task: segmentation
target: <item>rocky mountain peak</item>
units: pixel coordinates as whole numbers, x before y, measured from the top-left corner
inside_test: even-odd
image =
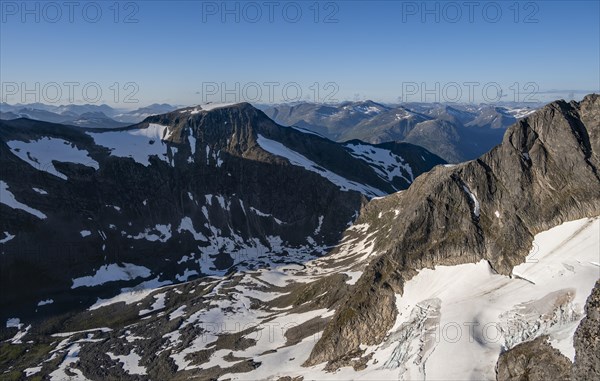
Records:
[[[207,143],[214,148],[241,155],[256,144],[257,130],[262,126],[274,124],[265,114],[248,103],[244,102],[236,104],[220,106],[199,106],[186,108],[173,111],[166,114],[151,116],[145,119],[142,125],[153,123],[167,126],[168,131],[163,139],[171,143],[181,144],[185,143],[196,144],[196,139],[200,145]]]
[[[598,166],[599,145],[598,135],[600,131],[600,118],[597,110],[600,105],[599,96],[594,94],[586,97],[580,102],[572,102],[568,103],[562,100],[549,104],[530,116],[519,121],[508,129],[504,137],[500,150],[504,151],[503,156],[510,155],[507,151],[511,147],[523,156],[527,164],[535,164],[545,167],[548,163],[548,159],[566,161],[570,166],[574,165],[575,156],[583,155],[588,167],[595,173]]]
[[[535,234],[567,221],[600,215],[600,179],[597,172],[600,116],[597,96],[590,96],[578,103],[555,102],[508,128],[502,144],[476,160],[449,167],[437,167],[417,179],[408,190],[372,202],[363,210],[357,223],[369,227],[365,233],[376,235],[375,247],[379,255],[372,260],[351,294],[338,310],[306,363],[312,365],[328,360],[333,367],[341,365],[345,357],[357,350],[361,344],[373,345],[381,341],[395,319],[397,312],[389,306],[396,293],[402,293],[403,285],[416,274],[417,270],[438,265],[453,265],[486,260],[496,272],[509,275],[514,267],[524,261],[531,248],[531,243]]]
[[[124,263],[148,268],[148,278],[169,282],[188,280],[186,274],[202,275],[223,274],[237,266],[267,266],[273,261],[304,261],[309,257],[322,255],[339,237],[369,197],[382,196],[407,187],[417,176],[444,161],[426,150],[412,145],[375,146],[359,142],[349,146],[334,142],[310,132],[280,126],[248,103],[232,105],[208,105],[188,108],[148,117],[140,124],[114,129],[86,129],[25,119],[0,122],[0,156],[2,195],[0,199],[0,234],[10,238],[0,246],[0,268],[11,268],[11,273],[0,277],[0,289],[21,289],[21,293],[0,293],[0,305],[8,305],[22,317],[35,315],[34,302],[42,293],[56,301],[52,307],[57,311],[70,308],[71,300],[81,297],[71,292],[75,279],[93,275],[107,266],[121,269]],[[131,279],[124,275],[121,280],[91,287],[82,305],[102,294],[107,295],[149,279]],[[33,287],[23,275],[33,267],[49,275]],[[44,255],[53,261],[38,263],[36,243],[42,240],[49,246]],[[67,241],[77,253],[77,262],[61,250]],[[10,267],[16,261],[23,264]]]

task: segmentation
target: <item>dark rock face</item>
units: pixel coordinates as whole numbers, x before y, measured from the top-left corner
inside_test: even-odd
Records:
[[[372,345],[380,342],[397,317],[394,302],[395,294],[402,292],[404,282],[412,277],[418,269],[442,265],[453,265],[487,260],[497,272],[508,275],[514,266],[523,262],[530,249],[534,235],[564,222],[600,214],[600,178],[598,172],[600,164],[600,95],[589,95],[580,103],[554,102],[508,129],[501,144],[477,160],[449,168],[439,166],[417,179],[408,190],[368,203],[357,222],[369,224],[368,234],[374,232],[377,237],[376,248],[381,254],[373,260],[355,286],[351,297],[345,298],[305,365],[312,365],[327,361],[332,362],[358,350],[360,344]],[[398,214],[382,218],[380,213],[396,209]]]
[[[200,111],[190,108],[147,118],[142,124],[113,130],[89,130],[23,119],[0,122],[0,179],[17,201],[44,214],[47,218],[43,219],[19,208],[0,202],[0,322],[14,316],[37,319],[52,313],[81,307],[113,295],[123,287],[135,287],[144,281],[175,282],[194,276],[218,274],[277,263],[297,262],[325,254],[325,248],[338,242],[342,233],[367,199],[360,192],[343,189],[317,172],[329,171],[349,182],[374,190],[383,195],[408,186],[406,181],[381,175],[367,162],[351,155],[346,147],[318,136],[279,126],[248,103],[209,111]],[[150,270],[137,277],[126,272],[122,279],[92,287],[74,287],[73,279],[92,276],[104,266],[133,264]],[[406,150],[406,164],[412,165],[415,177],[444,161],[420,147],[407,145],[389,147],[399,156]],[[87,154],[86,162],[78,163],[52,156],[52,150],[28,153],[29,145],[19,150],[14,144],[48,140],[52,138],[69,149]],[[311,161],[317,169],[308,170],[264,149],[257,141],[259,136],[278,143]],[[146,134],[154,124],[166,126],[161,135],[142,139],[143,144],[125,139],[134,134]],[[158,152],[142,161],[127,156],[140,150]],[[36,312],[38,301],[52,299],[53,303]]]
[[[572,370],[572,379],[577,381],[590,380],[596,380],[600,379],[600,279],[596,284],[591,294],[587,300],[585,308],[586,315],[580,324],[574,335],[575,358]]]
[[[545,337],[541,337],[532,341],[523,343],[500,355],[497,365],[496,371],[497,381],[519,381],[523,380],[536,381],[554,380],[559,381],[571,381],[571,361],[550,345]]]

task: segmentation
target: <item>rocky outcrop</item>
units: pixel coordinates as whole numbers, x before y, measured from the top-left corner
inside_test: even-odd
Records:
[[[357,222],[370,225],[367,233],[377,236],[375,248],[381,254],[371,262],[349,297],[344,300],[308,359],[306,365],[335,361],[349,353],[356,352],[360,344],[369,345],[379,343],[392,326],[397,314],[394,304],[395,294],[402,293],[403,283],[414,275],[416,270],[441,265],[453,265],[487,260],[495,271],[508,276],[514,266],[523,262],[530,249],[534,235],[566,221],[600,215],[600,153],[598,149],[600,142],[600,95],[589,95],[581,103],[560,101],[552,103],[508,129],[501,144],[477,160],[451,167],[437,167],[417,179],[408,190],[368,203]]]
[[[523,380],[534,381],[544,381],[548,380],[565,381],[571,381],[571,361],[557,350],[549,344],[546,337],[540,337],[535,340],[523,343],[500,355],[497,365],[496,372],[496,379],[499,381],[519,381]]]
[[[600,281],[599,279],[587,300],[585,307],[585,316],[581,321],[575,333],[573,340],[575,351],[575,359],[573,363],[558,350],[549,344],[547,338],[543,336],[517,345],[501,354],[496,367],[496,380],[501,381],[537,380],[588,381],[600,379]]]
[[[572,370],[573,380],[581,381],[594,380],[600,379],[600,279],[596,284],[591,294],[587,300],[585,308],[586,317],[584,317],[574,335],[575,358]]]

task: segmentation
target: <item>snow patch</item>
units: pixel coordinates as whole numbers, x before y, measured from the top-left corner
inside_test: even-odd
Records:
[[[145,128],[135,129],[123,131],[103,132],[95,133],[87,132],[93,138],[96,144],[107,148],[111,150],[111,155],[119,157],[134,159],[136,162],[146,166],[150,165],[150,157],[155,156],[168,163],[166,146],[163,141],[168,138],[168,127],[156,124],[150,124]]]
[[[92,287],[115,281],[126,281],[135,279],[140,277],[145,278],[150,276],[151,272],[148,268],[127,263],[124,263],[123,266],[116,264],[105,265],[96,270],[95,274],[91,276],[87,276],[73,279],[73,284],[71,288],[74,289],[80,287]]]
[[[251,212],[252,211],[257,215],[262,217],[266,217],[273,218],[273,219],[276,223],[280,225],[284,223],[280,220],[271,215],[272,214],[265,213],[253,207],[250,207]]]
[[[25,369],[24,370],[26,377],[30,377],[35,374],[39,373],[42,369],[42,366],[36,366],[38,367],[33,367]]]
[[[146,368],[140,365],[141,357],[132,349],[128,355],[114,355],[113,353],[107,352],[107,354],[111,359],[119,361],[122,365],[125,372],[131,375],[146,375],[147,373]]]
[[[356,283],[360,278],[363,273],[363,271],[347,271],[341,273],[347,275],[351,278],[345,282],[348,284],[351,285],[357,284]]]
[[[355,157],[365,162],[374,169],[377,174],[382,178],[388,181],[392,181],[395,177],[400,177],[410,184],[414,181],[414,175],[411,167],[402,157],[397,155],[386,149],[375,147],[371,145],[356,143],[349,143],[343,146]]]
[[[182,231],[186,231],[190,233],[191,233],[196,241],[201,241],[205,242],[209,240],[203,235],[203,234],[196,231],[193,225],[193,223],[190,217],[184,217],[181,221],[180,225],[177,230],[180,234]]]
[[[3,244],[15,238],[15,235],[13,235],[8,232],[3,232],[4,236],[4,238],[0,239],[0,244]]]
[[[183,273],[182,275],[178,274],[176,275],[176,279],[181,282],[183,282],[187,281],[190,277],[194,276],[199,275],[198,271],[194,270],[191,270],[186,268]]]
[[[71,143],[64,140],[56,138],[45,137],[38,140],[26,142],[15,140],[7,142],[13,153],[36,169],[46,172],[62,179],[67,180],[67,176],[57,170],[54,166],[53,162],[67,162],[81,164],[95,169],[99,169],[99,165],[89,154],[86,150],[81,150]]]
[[[8,184],[0,180],[0,203],[4,204],[13,209],[17,209],[22,210],[41,219],[46,219],[47,217],[45,214],[38,210],[32,208],[16,200],[15,196],[8,189]]]
[[[50,374],[50,380],[55,381],[60,381],[72,379],[76,379],[79,381],[87,381],[88,379],[84,377],[83,373],[78,369],[73,367],[74,364],[78,362],[79,354],[81,348],[80,344],[76,343],[70,346],[67,353],[64,358],[58,369]],[[74,373],[76,375],[75,378],[66,373],[67,369],[70,373]]]
[[[144,282],[134,287],[121,289],[121,293],[109,299],[98,299],[96,303],[89,308],[89,310],[94,310],[113,304],[122,302],[126,304],[131,304],[140,301],[163,286],[169,285],[173,282],[167,281],[160,281],[158,277]]]
[[[476,217],[480,217],[480,205],[478,200],[475,194],[471,191],[467,185],[463,184],[463,189],[470,197],[473,203],[473,212]]]
[[[209,111],[221,108],[233,106],[238,104],[240,104],[235,102],[233,103],[208,103],[200,105],[202,111]]]
[[[177,318],[185,316],[185,309],[188,307],[185,305],[183,305],[181,306],[171,313],[169,315],[169,320],[173,320]]]
[[[48,192],[42,189],[33,187],[32,189],[37,193],[43,195],[47,195],[48,193]]]
[[[318,235],[320,232],[323,224],[324,218],[325,217],[321,215],[318,219],[318,225],[314,232],[313,231],[313,235]]]
[[[153,228],[146,228],[144,232],[137,234],[139,235],[133,236],[129,235],[128,238],[131,238],[137,240],[141,239],[145,239],[152,242],[159,241],[164,243],[170,239],[172,235],[171,232],[171,224],[165,225],[158,224]],[[155,231],[159,233],[157,235]]]
[[[357,191],[371,197],[376,196],[382,196],[387,194],[380,190],[365,184],[360,184],[345,178],[335,173],[323,168],[302,155],[290,149],[281,143],[273,140],[268,139],[259,134],[257,135],[257,143],[266,151],[272,154],[283,157],[289,161],[292,165],[299,166],[316,173],[325,178],[337,186],[343,191]]]
[[[22,325],[19,318],[9,318],[6,322],[6,328],[15,328],[19,329],[23,326]]]
[[[54,300],[52,299],[45,299],[47,300],[43,300],[39,302],[38,302],[37,306],[41,306],[48,305],[54,303]]]
[[[141,316],[160,310],[165,308],[165,303],[166,293],[160,293],[153,296],[157,300],[151,305],[150,309],[144,309],[139,311],[139,315]]]

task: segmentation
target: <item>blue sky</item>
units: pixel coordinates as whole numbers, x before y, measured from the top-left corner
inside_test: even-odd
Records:
[[[71,10],[61,2],[3,2],[0,29],[0,71],[3,99],[9,103],[41,101],[47,103],[105,103],[122,108],[136,108],[150,103],[195,104],[206,102],[247,100],[263,103],[302,100],[333,101],[368,99],[386,102],[404,101],[545,101],[561,97],[580,97],[586,92],[600,89],[600,10],[598,1],[476,1],[471,10],[466,2],[378,1],[297,1],[249,2],[155,1],[93,2],[82,1]]]

